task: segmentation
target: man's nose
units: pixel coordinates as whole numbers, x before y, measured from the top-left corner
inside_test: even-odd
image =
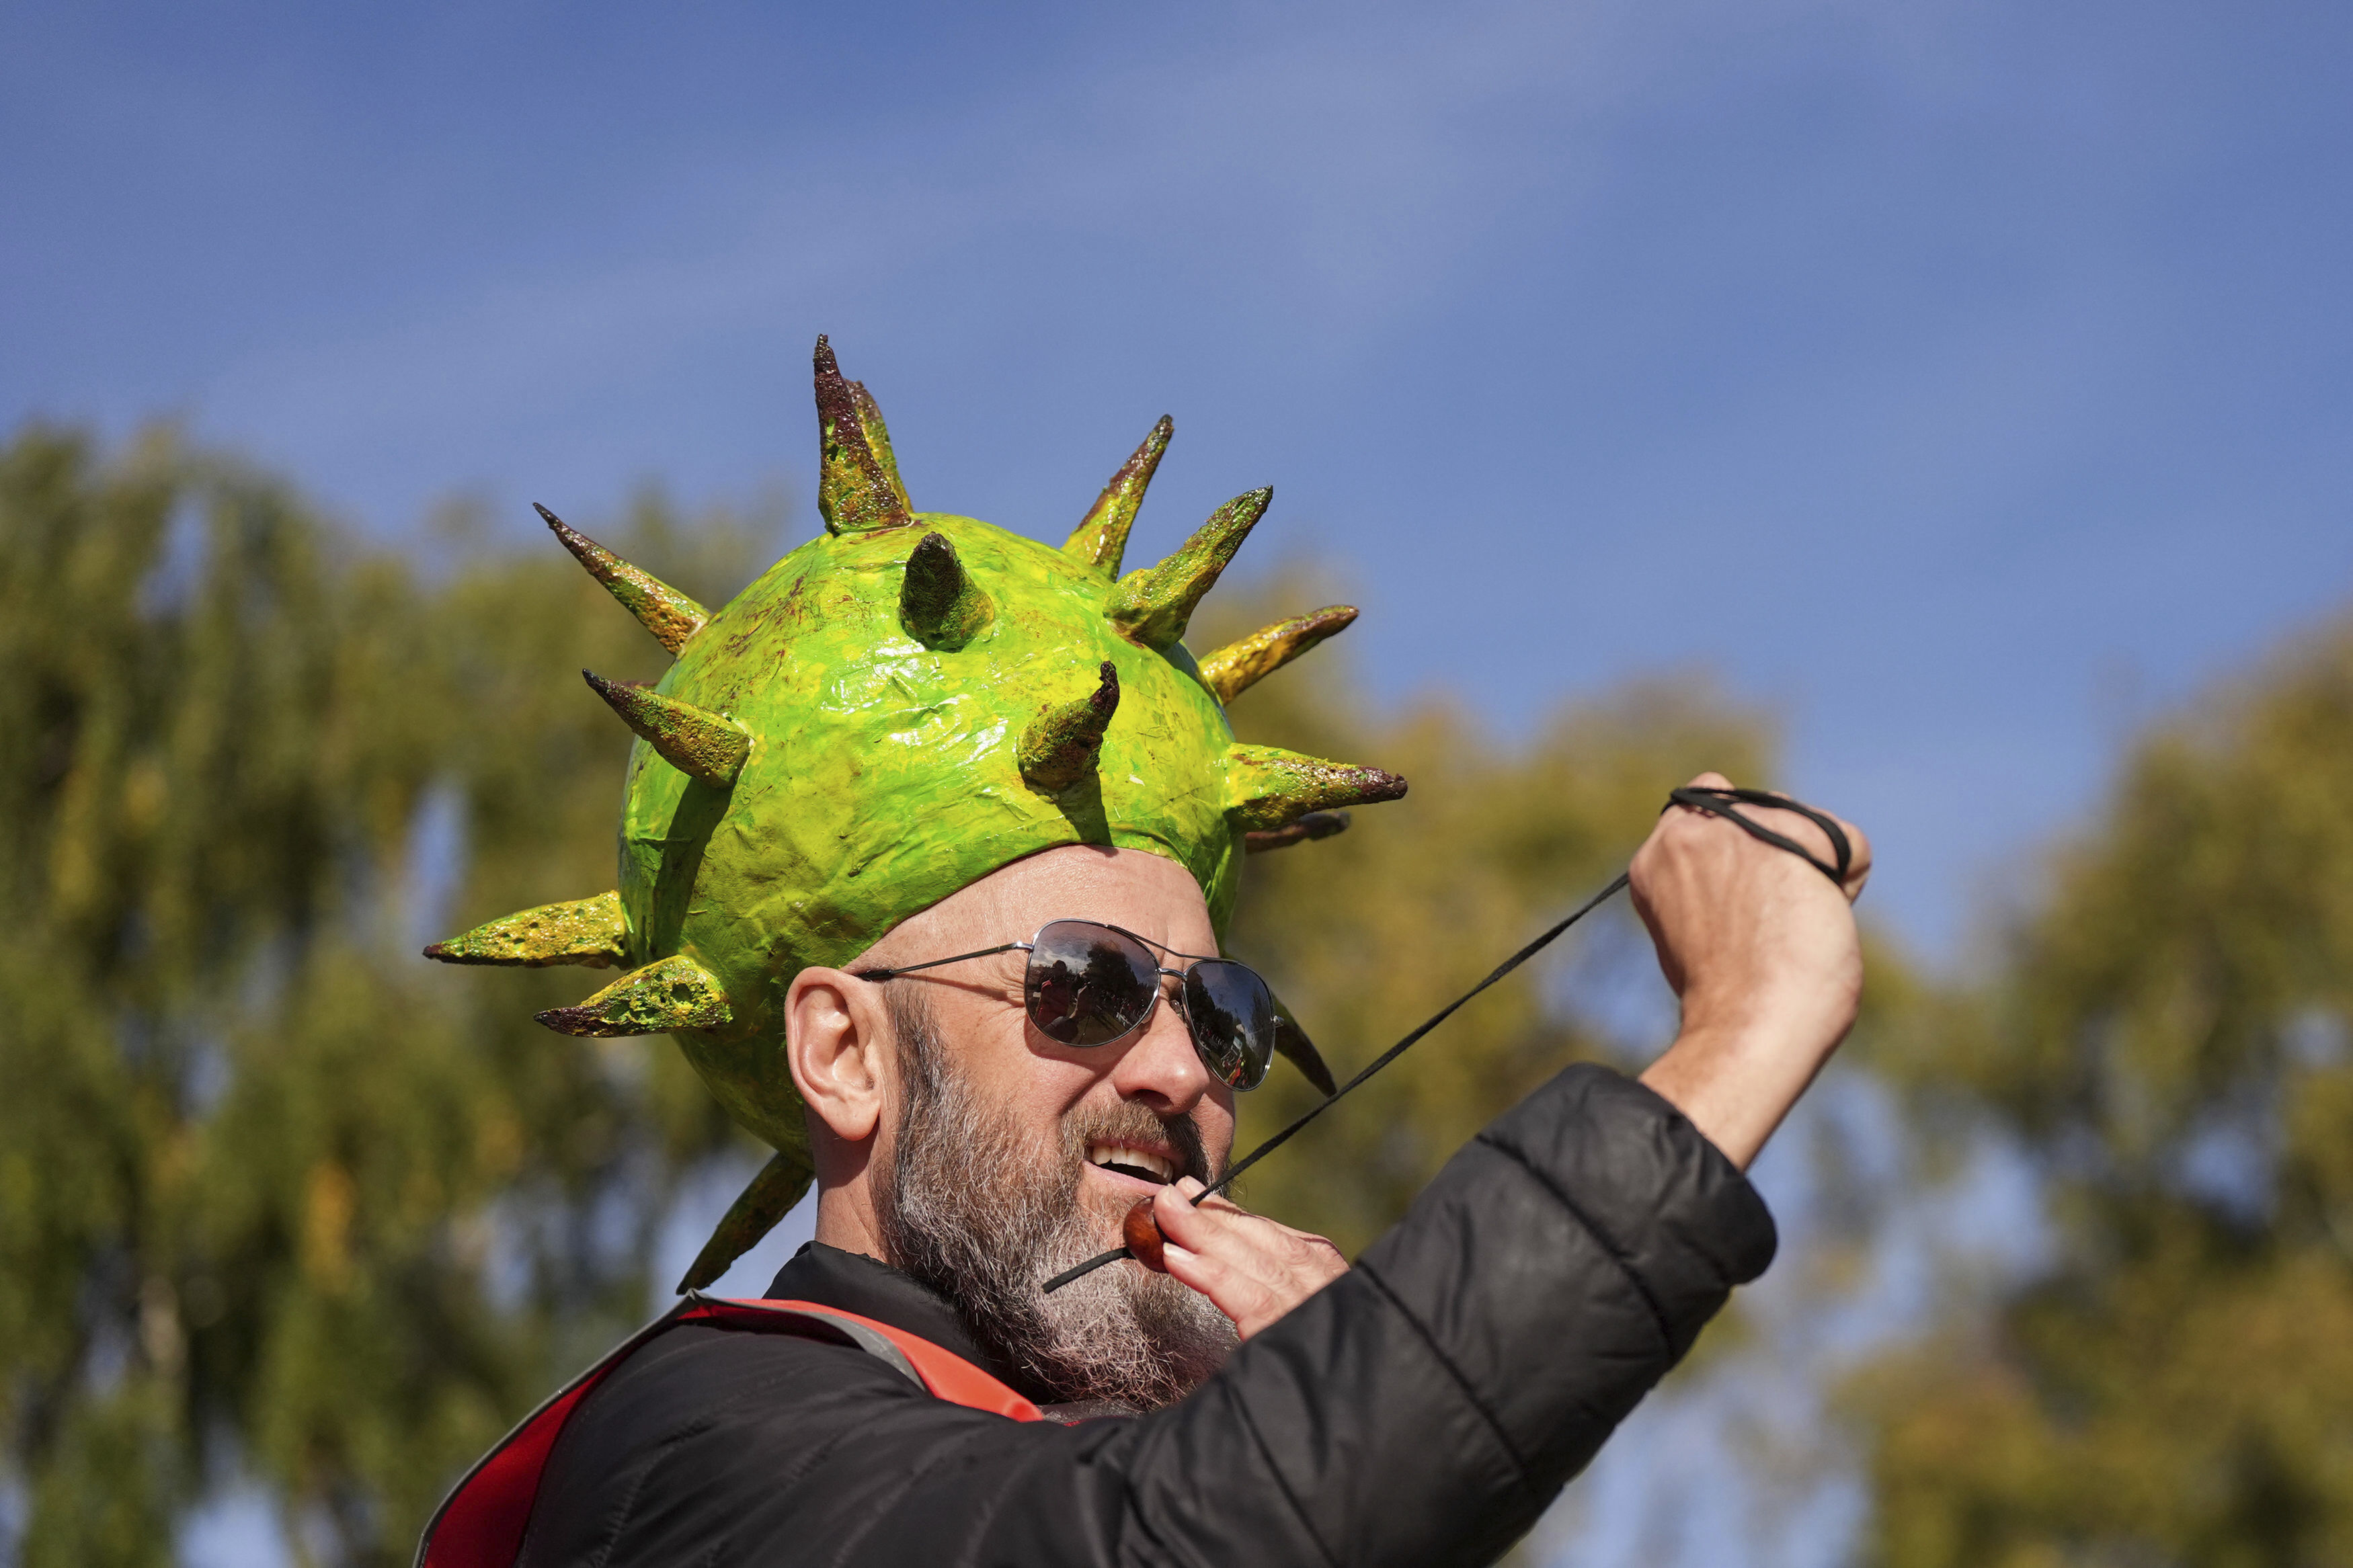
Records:
[[[1211,1089],[1212,1080],[1193,1045],[1187,1023],[1172,997],[1164,994],[1145,1028],[1126,1044],[1110,1076],[1113,1086],[1123,1099],[1141,1101],[1165,1114],[1187,1114]]]

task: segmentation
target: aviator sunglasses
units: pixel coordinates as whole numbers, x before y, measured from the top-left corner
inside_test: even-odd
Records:
[[[1254,1089],[1266,1076],[1277,1026],[1273,994],[1257,973],[1235,961],[1179,953],[1115,927],[1082,920],[1059,920],[1043,926],[1032,939],[896,968],[850,971],[856,977],[877,982],[984,956],[1021,950],[1028,955],[1023,986],[1028,1019],[1046,1037],[1064,1046],[1084,1048],[1113,1044],[1143,1029],[1162,995],[1162,976],[1180,982],[1173,1004],[1187,1025],[1197,1052],[1211,1077],[1237,1090]],[[1187,963],[1184,969],[1163,968],[1153,949]]]

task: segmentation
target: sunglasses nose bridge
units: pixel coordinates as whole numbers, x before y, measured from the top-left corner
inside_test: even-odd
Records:
[[[1125,1096],[1155,1101],[1167,1110],[1183,1112],[1200,1100],[1219,1080],[1201,1049],[1180,992],[1161,998],[1167,1005],[1155,1005],[1136,1027],[1110,1047],[1118,1059],[1109,1068],[1111,1079]]]

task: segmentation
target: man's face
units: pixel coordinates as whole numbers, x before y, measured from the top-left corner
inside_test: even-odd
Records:
[[[915,997],[953,1054],[955,1072],[980,1105],[1020,1134],[1025,1149],[1054,1149],[1068,1127],[1092,1128],[1076,1194],[1105,1248],[1120,1246],[1119,1223],[1132,1206],[1179,1174],[1209,1180],[1230,1154],[1234,1125],[1232,1090],[1211,1078],[1196,1053],[1183,1018],[1169,1000],[1170,980],[1145,1028],[1115,1044],[1092,1047],[1066,1047],[1042,1035],[1027,1019],[1022,985],[1026,954],[1018,951],[923,972],[888,984]],[[1165,857],[1133,850],[1069,846],[1017,861],[902,923],[859,961],[858,968],[917,963],[1029,938],[1053,919],[1084,919],[1121,928],[1178,952],[1214,955],[1217,944],[1201,892],[1187,871]],[[896,1106],[883,1119],[886,1129],[897,1124]]]
[[[898,1048],[877,1157],[876,1210],[888,1258],[954,1300],[978,1339],[1057,1398],[1144,1409],[1180,1396],[1220,1363],[1234,1343],[1233,1328],[1203,1296],[1130,1262],[1100,1270],[1049,1298],[1039,1288],[1045,1279],[1117,1242],[1126,1212],[1178,1174],[1208,1179],[1224,1165],[1232,1137],[1232,1093],[1204,1070],[1179,1016],[1164,1001],[1143,1031],[1113,1045],[1082,1049],[1058,1045],[1028,1024],[1018,952],[968,962],[887,983]],[[1189,876],[1152,855],[1067,848],[1017,864],[931,911],[920,932],[904,926],[865,961],[890,967],[1022,939],[1057,918],[1093,919],[1196,954],[1213,952],[1207,916]]]

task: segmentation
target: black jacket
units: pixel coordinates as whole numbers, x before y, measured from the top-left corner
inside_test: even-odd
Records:
[[[570,1421],[551,1457],[522,1556],[527,1568],[825,1563],[1107,1568],[1111,1565],[1468,1564],[1491,1563],[1527,1529],[1738,1285],[1762,1272],[1776,1245],[1771,1217],[1743,1176],[1663,1100],[1604,1068],[1578,1066],[1561,1074],[1468,1144],[1352,1270],[1241,1347],[1220,1372],[1179,1405],[1142,1417],[1025,1425],[934,1398],[873,1355],[815,1339],[686,1325],[661,1334],[613,1373]],[[1021,1385],[981,1356],[946,1303],[881,1263],[812,1244],[783,1268],[768,1294],[837,1306],[918,1333]]]

